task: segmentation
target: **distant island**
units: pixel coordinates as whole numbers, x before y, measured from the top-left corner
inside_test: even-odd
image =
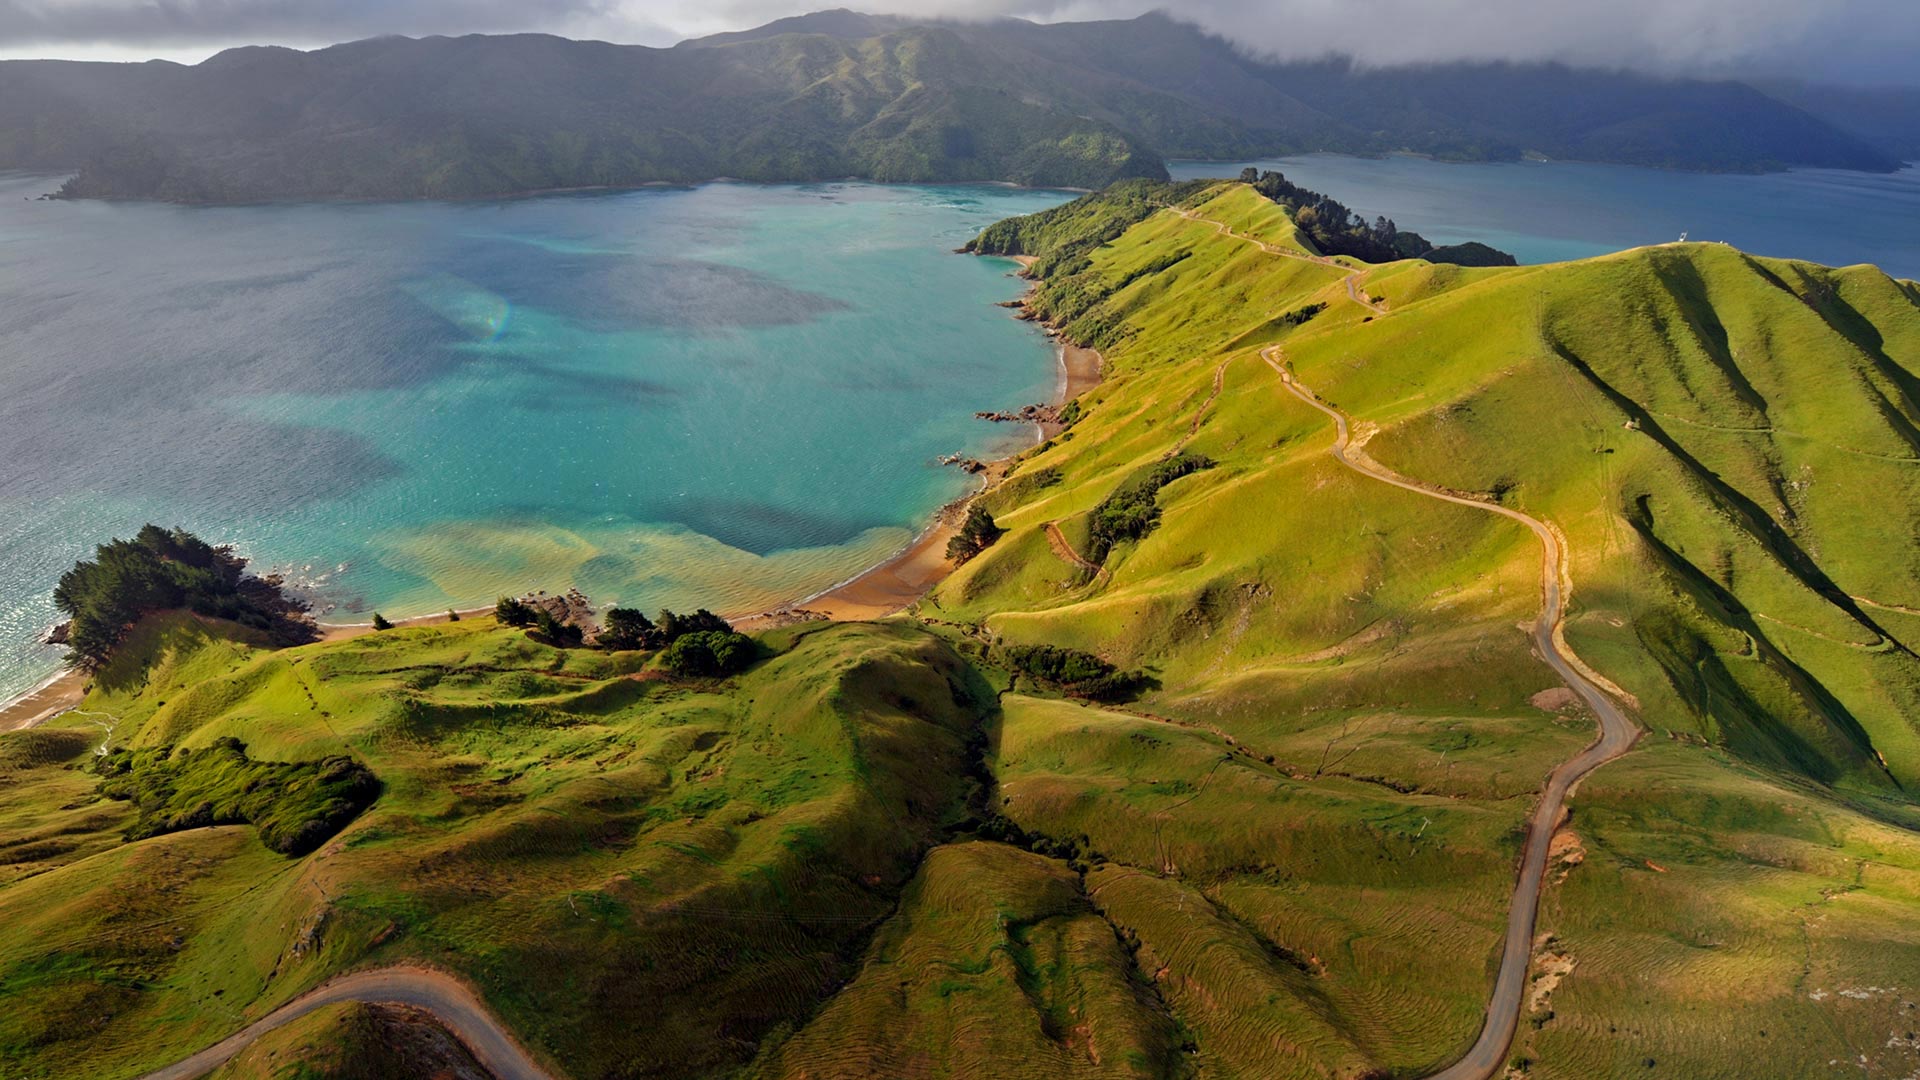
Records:
[[[1170,17],[1044,25],[1012,19],[966,24],[830,10],[660,49],[532,35],[370,39],[308,52],[262,46],[228,50],[198,65],[11,61],[0,63],[0,169],[74,171],[62,196],[224,203],[333,198],[453,198],[734,178],[761,181],[1005,182],[1094,189],[1126,178],[1166,178],[1166,157],[1233,159],[1315,151],[1372,154],[1403,150],[1455,161],[1519,160],[1523,155],[1692,170],[1753,172],[1804,166],[1891,172],[1912,144],[1899,102],[1862,110],[1847,96],[1793,87],[1793,104],[1741,82],[1669,79],[1548,64],[1463,64],[1363,69],[1343,60],[1270,63]]]

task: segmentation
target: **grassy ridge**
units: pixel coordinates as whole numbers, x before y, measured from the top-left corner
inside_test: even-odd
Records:
[[[984,502],[1006,534],[944,581],[911,621],[788,628],[760,636],[766,659],[728,681],[667,679],[654,655],[553,649],[482,619],[278,651],[232,626],[178,615],[142,624],[67,727],[0,736],[0,824],[19,831],[0,895],[0,1055],[25,1076],[125,1075],[206,1044],[335,971],[404,959],[450,967],[473,982],[533,1050],[575,1076],[1420,1076],[1454,1059],[1477,1032],[1494,970],[1525,816],[1544,775],[1592,738],[1593,723],[1528,647],[1540,593],[1538,542],[1510,521],[1368,481],[1330,459],[1325,419],[1284,393],[1264,354],[1354,417],[1363,452],[1406,475],[1525,509],[1563,531],[1572,557],[1570,643],[1629,697],[1651,736],[1581,785],[1553,854],[1517,1067],[1527,1076],[1808,1076],[1839,1060],[1892,1079],[1920,1068],[1903,981],[1920,965],[1917,689],[1920,567],[1908,541],[1920,515],[1920,291],[1876,273],[1751,258],[1717,245],[1669,245],[1559,266],[1471,269],[1413,260],[1373,267],[1319,258],[1282,210],[1241,185],[1130,187],[994,230],[983,246],[1039,255],[1035,308],[1106,345],[1108,373],[1068,430],[1024,456]],[[102,797],[84,765],[98,746],[214,753],[234,738],[265,762],[364,761],[386,785],[377,802],[311,855],[289,862],[246,827],[197,828],[123,845],[131,811]],[[375,1060],[363,1016],[321,1017],[243,1062]],[[1110,664],[1142,697],[1099,707],[1061,696]]]
[[[1324,1063],[1361,1059],[1409,1076],[1457,1054],[1477,1024],[1511,863],[1420,866],[1417,850],[1381,850],[1362,822],[1402,819],[1429,835],[1477,807],[1493,853],[1520,796],[1591,734],[1517,629],[1537,607],[1538,546],[1508,523],[1369,483],[1332,463],[1323,419],[1283,397],[1259,350],[1269,347],[1313,390],[1357,417],[1366,452],[1403,474],[1522,507],[1565,531],[1574,559],[1569,638],[1579,653],[1629,692],[1662,745],[1609,767],[1574,800],[1575,830],[1589,812],[1607,841],[1669,856],[1574,864],[1543,920],[1576,959],[1557,1000],[1578,1003],[1579,1019],[1562,1025],[1543,1003],[1523,1048],[1559,1075],[1646,1075],[1644,1060],[1682,1062],[1677,1075],[1791,1075],[1897,1019],[1899,1002],[1812,994],[1785,964],[1805,909],[1738,871],[1753,857],[1798,867],[1800,897],[1844,888],[1851,903],[1822,908],[1823,940],[1876,943],[1833,951],[1831,982],[1884,986],[1911,962],[1911,939],[1888,913],[1912,913],[1914,743],[1916,562],[1907,541],[1919,503],[1912,368],[1898,358],[1920,355],[1920,294],[1866,266],[1840,270],[1750,257],[1719,245],[1671,245],[1545,268],[1468,269],[1411,261],[1366,269],[1357,289],[1386,303],[1384,317],[1351,302],[1336,267],[1261,253],[1215,225],[1310,256],[1278,209],[1236,184],[1184,199],[1199,221],[1162,210],[1039,287],[1101,297],[1067,327],[1099,326],[1112,377],[1086,399],[1081,422],[1019,465],[1058,478],[1046,487],[1002,495],[993,508],[1008,538],[947,582],[927,606],[1003,641],[1062,643],[1156,673],[1165,689],[1143,706],[1222,748],[1186,764],[1136,764],[1167,727],[1140,718],[1094,723],[1079,709],[1027,728],[1010,705],[1000,773],[1013,816],[1037,831],[1076,835],[1117,862],[1166,874],[1313,974],[1266,999],[1292,1019],[1257,1021]],[[1165,489],[1159,528],[1114,550],[1098,578],[1075,573],[1043,542],[1048,524],[1073,539],[1118,477],[1181,452],[1205,453],[1218,466]],[[1729,947],[1720,963],[1682,968],[1632,942],[1690,917],[1712,926],[1728,889],[1750,888],[1738,947],[1707,929],[1689,949]],[[1208,1013],[1244,973],[1168,1003],[1208,1054],[1231,1055],[1254,1005]],[[1846,876],[1848,839],[1750,808],[1722,818],[1677,791],[1691,786],[1759,805],[1790,789],[1807,812],[1873,839]],[[1272,760],[1264,792],[1237,795],[1184,859],[1168,855],[1181,817],[1202,814],[1212,786]],[[1371,850],[1407,874],[1346,897],[1344,861]],[[1167,976],[1207,985],[1206,967],[1237,931],[1221,924]],[[1743,1051],[1761,1028],[1798,1039],[1792,1063]],[[1900,1077],[1915,1064],[1899,1030],[1869,1074]],[[1736,971],[1743,991],[1722,1013],[1698,1005]],[[1478,912],[1424,899],[1455,888],[1490,902]],[[1371,812],[1336,795],[1354,781],[1370,786]],[[1326,312],[1298,327],[1276,317],[1324,301]],[[1174,250],[1187,254],[1144,277],[1136,272]],[[1815,1031],[1807,1016],[1852,1013]],[[1292,840],[1314,820],[1340,827]]]
[[[691,1075],[736,1067],[776,1025],[799,1019],[844,978],[866,935],[885,917],[927,845],[965,813],[965,746],[984,706],[978,678],[934,637],[906,627],[834,627],[777,641],[786,651],[728,684],[679,684],[629,677],[623,658],[554,651],[480,619],[277,652],[251,652],[195,622],[181,645],[161,646],[147,683],[93,695],[89,710],[119,715],[114,738],[126,745],[206,746],[242,734],[256,753],[299,761],[344,744],[387,783],[379,802],[315,855],[289,864],[243,828],[194,829],[100,852],[47,858],[0,894],[0,982],[14,1006],[0,1023],[0,1051],[24,1076],[113,1075],[164,1062],[218,1038],[241,1010],[264,1009],[348,965],[414,958],[453,968],[479,985],[526,1041],[579,1075]],[[2,814],[36,793],[9,785]],[[212,673],[181,690],[171,680],[187,671]]]
[[[1062,863],[1000,844],[968,843],[933,849],[903,897],[900,909],[879,932],[855,981],[839,993],[812,1023],[782,1046],[760,1075],[783,1077],[1160,1077],[1178,1066],[1177,1033],[1116,933],[1096,912],[1077,875]]]

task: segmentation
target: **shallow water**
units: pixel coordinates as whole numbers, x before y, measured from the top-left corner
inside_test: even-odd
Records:
[[[1404,155],[1373,159],[1319,154],[1244,162],[1173,162],[1170,167],[1176,178],[1235,176],[1247,165],[1280,170],[1299,185],[1328,194],[1369,218],[1382,214],[1438,244],[1478,240],[1514,254],[1523,264],[1568,260],[1677,239],[1684,230],[1692,240],[1725,241],[1755,254],[1806,259],[1831,265],[1874,263],[1898,278],[1920,278],[1920,169],[1885,175],[1810,169],[1757,176],[1683,173],[1620,166],[1562,163],[1450,164]]]
[[[262,569],[283,569],[317,597],[329,621],[364,621],[375,608],[392,618],[489,602],[501,592],[577,585],[602,602],[743,611],[801,597],[846,578],[905,545],[935,507],[965,491],[969,478],[934,461],[942,453],[997,454],[1033,437],[1030,429],[984,424],[972,414],[1046,399],[1057,380],[1052,350],[1038,330],[993,305],[1021,293],[1010,262],[949,254],[988,222],[1062,202],[1068,195],[982,186],[734,185],[478,202],[208,208],[28,201],[58,181],[0,175],[0,699],[51,672],[59,653],[34,641],[55,618],[49,593],[59,574],[98,542],[155,521],[235,544]]]

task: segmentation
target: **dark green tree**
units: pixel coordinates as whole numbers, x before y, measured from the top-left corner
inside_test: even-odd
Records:
[[[393,624],[379,612],[375,612],[372,617],[371,626],[374,631],[384,631],[393,628]]]
[[[632,650],[658,647],[663,638],[655,624],[637,609],[616,607],[605,611],[605,626],[598,638],[598,643],[604,647],[616,650]]]
[[[690,615],[682,615],[663,608],[656,620],[661,641],[665,643],[671,643],[690,633],[701,632],[729,633],[733,629],[727,621],[703,608]]]
[[[511,597],[502,596],[498,599],[495,610],[495,618],[503,625],[514,627],[524,627],[533,625],[535,618],[534,609],[529,605]]]
[[[131,540],[116,539],[97,547],[94,559],[80,561],[62,576],[54,592],[55,603],[69,618],[67,663],[78,670],[93,671],[105,664],[133,624],[151,612],[184,608],[205,616],[230,620],[267,633],[274,644],[287,645],[313,640],[316,631],[304,615],[307,606],[283,593],[277,579],[264,579],[245,574],[246,561],[228,547],[211,545],[182,529],[167,530],[148,524]]]
[[[667,646],[660,659],[661,666],[675,675],[699,677],[721,677],[744,669],[754,660],[757,649],[751,638],[731,631],[700,630],[683,634]]]
[[[978,555],[995,542],[1003,533],[989,512],[983,507],[977,505],[970,507],[958,533],[950,538],[946,550],[946,558],[958,564],[963,564]]]

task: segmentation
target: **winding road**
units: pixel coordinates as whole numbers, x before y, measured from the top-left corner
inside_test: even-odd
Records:
[[[1268,347],[1260,356],[1279,374],[1287,391],[1332,419],[1337,433],[1331,452],[1338,462],[1364,476],[1420,495],[1506,517],[1529,528],[1542,544],[1542,604],[1530,634],[1537,653],[1592,711],[1599,721],[1599,735],[1582,752],[1560,765],[1550,775],[1529,821],[1519,875],[1511,901],[1500,966],[1481,1033],[1466,1055],[1428,1080],[1489,1080],[1503,1070],[1523,1007],[1534,931],[1550,841],[1563,816],[1565,801],[1573,785],[1598,767],[1625,754],[1635,743],[1641,731],[1597,684],[1566,645],[1562,633],[1567,558],[1560,535],[1536,518],[1506,507],[1438,490],[1396,474],[1352,448],[1347,418],[1292,377],[1277,359],[1278,347]]]
[[[428,1011],[444,1024],[497,1080],[555,1080],[555,1076],[536,1063],[466,984],[443,972],[421,967],[396,966],[349,973],[330,980],[281,1006],[234,1035],[184,1060],[145,1075],[141,1080],[192,1080],[220,1066],[265,1034],[329,1005],[344,1002],[407,1004]]]
[[[1500,965],[1481,1032],[1465,1056],[1427,1080],[1490,1080],[1503,1070],[1523,1006],[1539,901],[1551,837],[1559,825],[1571,787],[1595,769],[1629,751],[1641,732],[1566,644],[1561,633],[1568,571],[1564,541],[1542,521],[1510,508],[1434,488],[1395,474],[1353,447],[1347,416],[1319,399],[1282,366],[1277,345],[1261,351],[1261,358],[1278,373],[1287,392],[1331,418],[1337,434],[1330,453],[1343,465],[1364,476],[1422,496],[1502,516],[1526,526],[1542,543],[1542,606],[1530,632],[1536,652],[1597,716],[1600,731],[1593,743],[1552,771],[1529,821],[1519,875],[1511,901]],[[348,973],[310,990],[206,1050],[144,1076],[140,1080],[194,1080],[232,1058],[262,1036],[323,1007],[340,1002],[395,1003],[426,1009],[444,1024],[498,1080],[555,1080],[555,1076],[532,1059],[471,988],[444,972],[420,967],[396,966]],[[1175,210],[1184,217],[1214,225],[1221,233],[1253,244],[1274,255],[1336,266],[1334,260],[1283,250],[1186,210]],[[1047,524],[1049,543],[1064,559],[1099,570],[1075,552],[1052,523]],[[1379,314],[1386,310],[1359,291],[1357,270],[1344,280],[1352,301]]]

